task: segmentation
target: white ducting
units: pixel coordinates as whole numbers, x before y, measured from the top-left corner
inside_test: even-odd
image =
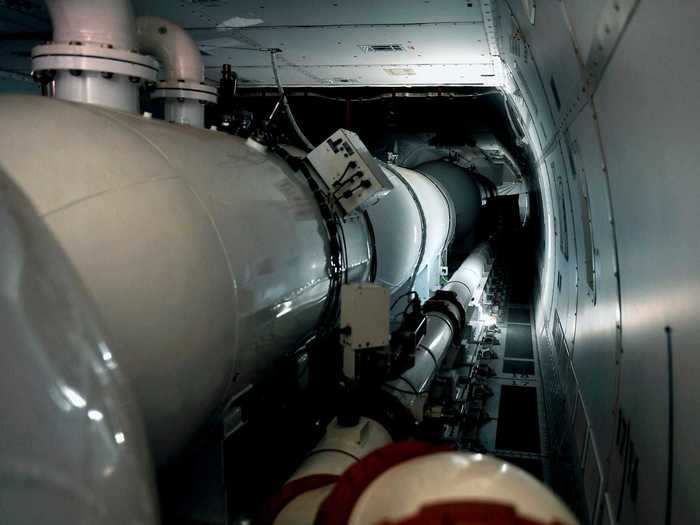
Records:
[[[93,44],[127,50],[136,50],[135,18],[130,0],[44,0],[50,15],[53,28],[53,43],[70,43]]]
[[[277,360],[315,330],[333,302],[334,282],[329,274],[331,250],[326,225],[307,181],[278,155],[250,148],[244,140],[221,133],[179,127],[121,112],[35,97],[7,96],[0,105],[0,119],[14,131],[0,136],[0,155],[11,176],[25,190],[58,239],[88,287],[118,347],[115,353],[131,382],[145,418],[153,452],[160,463],[171,457],[221,403],[255,383]],[[405,234],[401,224],[395,225],[396,251],[381,250],[392,238],[391,224],[374,221],[398,209],[386,197],[372,207],[369,214],[375,229],[374,243],[362,213],[343,220],[343,260],[350,283],[369,280],[373,254],[378,267],[400,267],[393,259],[409,256],[401,278],[405,283],[413,274],[420,249],[420,223],[406,241],[412,251],[401,251],[400,240]],[[431,182],[421,184],[422,175],[403,170],[404,177],[417,196],[397,203],[426,210],[427,221],[443,221],[426,229],[438,239],[425,239],[424,257],[438,258],[449,236],[450,211],[444,196]],[[55,133],[55,122],[70,123],[70,133]],[[417,217],[415,209],[401,217]]]
[[[90,523],[109,525],[151,525],[158,522],[152,466],[139,414],[113,354],[118,353],[103,329],[94,305],[71,265],[44,223],[18,188],[4,173],[0,173],[0,331],[2,335],[0,402],[0,523],[17,525],[49,522],[59,525]]]
[[[491,260],[491,251],[488,244],[482,243],[473,250],[469,256],[452,276],[448,282],[443,288],[443,290],[454,292],[460,302],[466,305],[473,299],[478,286],[486,272]]]
[[[199,48],[189,34],[179,26],[163,18],[147,16],[141,16],[136,22],[138,45],[141,52],[151,55],[157,59],[161,66],[161,78],[152,98],[165,98],[165,120],[200,127],[204,127],[204,103],[217,101],[217,88],[204,84],[204,67]]]
[[[395,166],[388,166],[383,169],[394,187],[392,191],[373,206],[369,207],[367,211],[372,221],[377,248],[378,260],[376,282],[390,289],[392,293],[399,291],[429,266],[434,266],[439,272],[443,253],[450,243],[454,226],[454,213],[451,200],[439,185],[416,172]]]
[[[415,167],[415,171],[429,176],[437,180],[451,197],[455,208],[455,242],[463,244],[474,227],[480,212],[482,196],[481,188],[473,176],[463,168],[451,162],[442,159],[421,164]]]
[[[371,483],[354,504],[348,525],[389,524],[422,522],[429,523],[515,523],[577,525],[578,521],[568,509],[550,489],[520,468],[495,457],[459,452],[442,452],[415,458],[398,464],[384,472]]]
[[[184,29],[168,20],[159,17],[147,16],[141,16],[136,19],[136,29],[139,51],[154,56],[159,62],[161,66],[161,74],[164,80],[175,81],[181,80],[195,82],[200,82],[204,80],[204,73],[200,50],[189,34]]]
[[[55,86],[51,91],[60,99],[103,106],[133,112],[139,112],[139,84],[142,80],[155,82],[157,74],[157,64],[155,60],[141,54],[136,49],[136,27],[131,3],[127,0],[47,0],[46,4],[50,14],[53,27],[53,41],[32,48],[32,69],[37,79],[43,84],[51,84]]]
[[[426,333],[416,350],[414,366],[405,372],[397,379],[385,384],[385,388],[395,396],[410,412],[413,418],[419,421],[423,419],[424,406],[432,383],[451,345],[460,343],[458,336],[463,332],[464,325],[468,322],[468,308],[471,302],[478,299],[475,294],[479,286],[488,275],[491,261],[490,250],[488,243],[483,243],[474,250],[453,275],[449,281],[433,299],[425,305],[427,320]]]
[[[114,353],[132,383],[145,419],[153,452],[160,463],[173,455],[224,400],[258,381],[261,374],[312,333],[324,316],[333,282],[329,274],[329,239],[318,205],[304,177],[276,155],[251,149],[244,140],[221,133],[182,127],[122,112],[36,97],[8,96],[0,104],[0,120],[14,132],[0,134],[0,157],[10,176],[25,190],[58,239],[85,282],[118,346]],[[361,216],[345,229],[348,278],[365,281],[370,273],[371,251],[365,219]],[[70,123],[70,132],[56,133],[56,123]]]
[[[313,523],[321,503],[334,487],[333,476],[339,476],[351,466],[374,451],[390,443],[391,437],[385,428],[374,420],[363,417],[353,426],[342,426],[336,418],[328,425],[325,435],[287,482],[287,487],[294,483],[300,484],[300,480],[323,476],[327,478],[327,483],[306,490],[302,489],[280,509],[272,509],[273,516],[268,517],[276,525],[308,525]]]

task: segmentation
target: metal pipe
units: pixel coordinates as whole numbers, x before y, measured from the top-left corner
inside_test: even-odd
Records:
[[[481,190],[476,180],[463,168],[445,160],[436,160],[421,164],[413,169],[420,173],[433,178],[438,181],[451,197],[455,208],[455,243],[464,244],[474,227],[478,218],[481,206]]]
[[[138,47],[141,52],[154,56],[159,62],[161,66],[161,74],[165,80],[176,81],[181,80],[196,82],[204,81],[204,67],[199,48],[188,32],[167,19],[151,16],[139,16],[135,23]]]
[[[12,180],[0,171],[0,330],[3,340],[0,363],[4,378],[0,382],[0,419],[3,423],[0,439],[0,523],[39,523],[47,519],[56,524],[88,523],[150,525],[158,522],[152,467],[140,416],[114,356],[119,351],[106,336],[95,307],[74,269],[45,224]]]
[[[267,509],[270,514],[264,522],[280,525],[307,525],[314,522],[318,510],[322,502],[335,486],[335,479],[353,465],[374,451],[392,442],[390,435],[384,427],[372,419],[362,417],[355,426],[341,426],[336,418],[328,425],[325,435],[287,482],[283,492],[293,486],[302,487],[298,490],[294,490],[294,497],[281,508]],[[309,486],[303,480],[319,479],[323,475],[322,482]]]
[[[5,96],[0,104],[0,120],[14,132],[0,135],[0,157],[14,180],[25,190],[79,272],[115,340],[115,355],[128,376],[145,419],[150,443],[158,464],[169,460],[224,402],[259,381],[278,360],[325,323],[340,277],[350,282],[365,282],[371,274],[373,250],[365,215],[356,215],[339,222],[343,235],[342,274],[336,274],[328,227],[306,178],[278,156],[249,147],[245,140],[213,131],[188,130],[136,115],[38,97]],[[445,196],[419,174],[403,170],[404,177],[417,196],[417,201],[381,199],[368,213],[373,224],[377,250],[392,236],[391,225],[374,222],[407,204],[413,210],[403,216],[413,217],[420,205],[428,217],[425,259],[418,259],[416,239],[406,239],[411,248],[377,252],[379,266],[400,267],[391,259],[409,256],[401,281],[409,280],[417,261],[425,269],[429,258],[439,259],[449,236],[450,218]],[[406,232],[395,223],[393,236],[403,240]],[[56,133],[56,122],[67,123],[64,133]]]
[[[187,132],[134,115],[65,104],[54,100],[12,96],[0,103],[0,118],[16,131],[0,137],[0,153],[13,178],[26,190],[83,277],[120,348],[118,357],[132,382],[147,423],[151,445],[160,463],[177,451],[219,403],[257,381],[278,358],[316,328],[324,312],[331,282],[328,273],[328,240],[314,199],[304,179],[275,156],[251,149],[240,139],[208,131]],[[446,243],[449,218],[443,195],[417,174],[403,171],[435,223],[426,254],[436,258]],[[348,280],[357,282],[368,279],[372,252],[363,215],[344,221]],[[383,198],[370,211],[380,218],[406,203],[415,215],[415,202],[392,203]],[[408,252],[399,250],[379,253],[379,260],[391,266]],[[53,122],[71,122],[71,133],[56,134]],[[411,276],[417,248],[414,242],[410,265],[404,268],[403,281]],[[382,227],[376,240],[378,249],[392,234]],[[25,117],[35,112],[43,117],[33,123]],[[394,237],[402,238],[405,232],[396,226]]]
[[[385,389],[392,393],[411,413],[416,420],[421,421],[423,417],[423,409],[433,380],[440,368],[447,352],[452,344],[458,344],[462,329],[468,321],[468,307],[471,301],[478,299],[474,295],[479,284],[487,273],[490,262],[490,249],[488,243],[481,243],[467,258],[453,275],[449,282],[441,289],[442,294],[438,295],[432,300],[438,308],[430,308],[426,314],[427,318],[426,333],[416,350],[414,366],[396,379],[385,384]],[[447,298],[444,292],[451,292],[451,298]]]
[[[66,43],[77,42],[83,44],[93,44],[128,50],[136,49],[135,18],[130,0],[44,0],[49,13],[53,28],[53,43]]]
[[[277,86],[280,98],[289,122],[299,139],[307,150],[310,151],[314,149],[314,145],[310,142],[301,129],[295,119],[279,77],[275,55],[281,50],[275,49],[270,49],[270,55],[271,65],[275,82]]]
[[[7,96],[0,104],[0,119],[15,132],[0,135],[0,156],[10,175],[27,193],[60,242],[98,304],[98,308],[117,344],[115,353],[132,384],[147,425],[150,443],[158,462],[164,462],[176,452],[224,400],[254,384],[277,360],[315,330],[323,316],[331,283],[328,266],[329,244],[323,219],[305,179],[277,156],[249,148],[244,140],[208,130],[187,130],[135,115],[39,97]],[[366,222],[361,216],[345,226],[348,280],[367,280],[371,264]],[[70,123],[70,132],[56,133],[55,122]]]
[[[465,306],[473,299],[473,296],[490,263],[491,258],[490,247],[488,243],[483,243],[476,247],[453,275],[448,282],[442,289],[453,292],[457,295],[459,302]]]
[[[401,167],[393,166],[383,169],[395,188],[367,211],[373,225],[378,254],[376,282],[388,288],[395,294],[403,289],[414,276],[428,269],[438,273],[442,264],[442,255],[451,241],[454,224],[454,211],[451,200],[443,189],[437,184],[418,173]],[[428,299],[430,291],[421,285],[419,292],[424,299]]]
[[[53,42],[36,46],[32,50],[32,68],[38,80],[46,82],[48,74],[55,83],[55,96],[60,99],[109,107],[131,112],[139,112],[139,84],[142,80],[156,81],[157,68],[156,61],[135,51],[136,44],[135,21],[130,0],[46,0],[53,27]]]
[[[139,50],[156,58],[161,66],[161,78],[152,97],[165,99],[165,120],[181,124],[185,124],[200,128],[204,126],[204,104],[217,101],[217,89],[204,83],[204,67],[199,48],[188,32],[173,22],[159,17],[141,16],[136,19],[136,31]]]

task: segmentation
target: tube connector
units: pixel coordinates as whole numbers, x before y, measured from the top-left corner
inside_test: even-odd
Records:
[[[202,128],[204,124],[204,104],[217,102],[217,88],[204,83],[204,67],[199,48],[187,31],[171,21],[158,17],[144,16],[136,18],[136,30],[139,50],[156,58],[161,65],[161,76],[163,80],[159,81],[151,98],[165,98],[165,118],[170,121]]]

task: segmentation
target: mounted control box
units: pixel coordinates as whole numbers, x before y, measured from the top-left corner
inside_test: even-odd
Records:
[[[307,159],[318,173],[326,187],[326,190],[344,216],[357,209],[363,209],[392,190],[393,186],[376,160],[369,152],[358,136],[351,131],[339,129],[325,141],[307,155]]]
[[[340,341],[343,352],[343,371],[345,376],[352,379],[357,377],[356,365],[359,353],[376,351],[378,349],[388,347],[390,343],[389,303],[390,298],[389,290],[381,286],[372,284],[349,284],[342,286],[340,297]]]

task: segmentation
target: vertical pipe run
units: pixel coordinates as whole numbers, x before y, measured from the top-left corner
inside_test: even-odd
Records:
[[[134,13],[129,0],[45,0],[53,26],[53,39],[51,43],[35,46],[32,50],[32,67],[36,79],[44,84],[53,83],[55,96],[60,99],[103,106],[135,113],[139,111],[139,85],[142,80],[155,81],[157,71],[155,61],[137,52]]]
[[[165,119],[171,122],[189,125],[200,128],[204,127],[204,103],[216,101],[216,88],[204,84],[204,67],[199,48],[187,31],[170,21],[159,17],[142,16],[137,18],[135,26],[140,51],[155,57],[161,65],[161,79],[158,83],[157,89],[153,94],[153,98],[163,98],[165,102]]]
[[[287,482],[282,491],[286,498],[274,500],[268,505],[267,514],[261,522],[265,525],[308,525],[314,523],[320,505],[331,491],[340,475],[353,465],[374,451],[392,442],[388,432],[382,425],[371,419],[362,416],[355,426],[342,426],[336,418],[328,425],[325,435]]]
[[[136,48],[135,19],[132,6],[130,0],[45,0],[53,26],[53,42],[58,43],[79,42],[83,44],[95,44],[120,49],[132,50]]]

